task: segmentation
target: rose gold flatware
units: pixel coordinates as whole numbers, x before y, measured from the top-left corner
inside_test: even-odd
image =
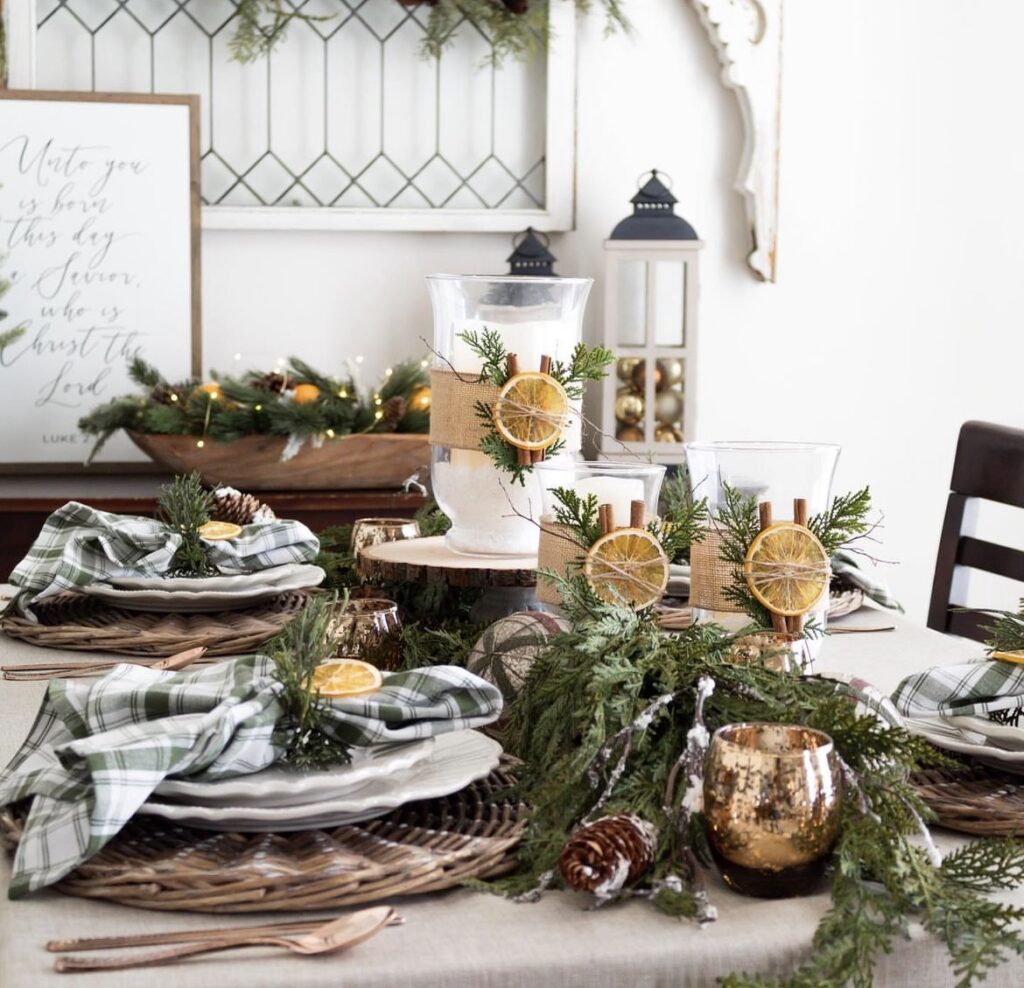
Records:
[[[87,662],[76,664],[50,664],[44,663],[1,666],[5,681],[35,681],[56,678],[81,678],[98,674],[125,663],[163,671],[180,670],[200,660],[206,652],[206,647],[200,646],[160,659],[146,659],[127,656],[118,660],[105,660],[98,662]]]
[[[293,939],[282,935],[250,934],[234,938],[179,945],[170,949],[138,954],[117,955],[104,958],[82,957],[61,957],[55,961],[54,968],[59,973],[111,970],[166,964],[185,957],[248,946],[278,946],[297,954],[309,956],[331,953],[352,947],[370,938],[390,923],[393,913],[392,907],[384,906],[361,910],[317,927]]]
[[[317,917],[308,919],[284,921],[278,923],[159,932],[155,933],[73,938],[52,940],[46,944],[46,950],[55,953],[177,944],[210,941],[223,941],[251,935],[290,935],[307,933],[338,917]],[[402,925],[405,919],[397,914],[393,914],[387,925]]]
[[[827,635],[844,634],[876,633],[896,631],[896,625],[886,625],[888,626],[868,627],[834,627],[827,630]]]

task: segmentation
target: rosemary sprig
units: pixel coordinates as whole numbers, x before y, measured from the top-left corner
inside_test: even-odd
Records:
[[[347,590],[340,602],[336,593],[313,598],[270,644],[269,652],[275,664],[274,678],[281,684],[280,702],[285,713],[275,734],[275,742],[284,750],[280,760],[297,768],[323,768],[350,761],[349,747],[332,735],[330,702],[309,688],[313,674],[318,665],[332,656],[335,647],[331,637],[331,626],[337,609],[348,601]]]
[[[158,503],[158,512],[161,520],[182,537],[182,542],[173,557],[169,572],[173,576],[209,576],[217,571],[210,561],[207,547],[199,535],[198,529],[209,520],[213,500],[211,492],[204,488],[199,473],[194,471],[188,475],[179,475],[169,484],[161,487]]]

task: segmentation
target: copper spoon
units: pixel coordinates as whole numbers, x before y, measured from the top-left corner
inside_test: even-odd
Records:
[[[210,942],[181,945],[169,950],[154,951],[143,954],[117,955],[105,958],[83,957],[61,957],[54,962],[54,970],[60,973],[121,969],[164,964],[180,958],[245,946],[279,946],[298,954],[315,955],[336,952],[353,946],[373,936],[391,921],[393,913],[392,907],[383,906],[362,910],[324,924],[295,939],[280,936],[256,935]]]

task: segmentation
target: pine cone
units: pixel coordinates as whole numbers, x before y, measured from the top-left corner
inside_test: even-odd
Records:
[[[163,384],[159,384],[150,391],[149,399],[155,403],[166,405],[170,405],[176,400],[172,398],[173,390],[167,385]]]
[[[385,427],[394,429],[405,414],[407,409],[407,402],[402,396],[395,396],[384,402],[382,406],[383,416],[380,423]]]
[[[582,827],[566,842],[559,859],[559,869],[566,886],[577,891],[589,892],[601,898],[610,897],[627,885],[637,880],[652,865],[656,843],[656,831],[652,824],[632,814],[618,814],[602,818]]]
[[[271,509],[253,496],[230,487],[219,487],[213,491],[213,504],[210,514],[211,520],[228,522],[244,526],[255,522],[272,521],[277,517]]]
[[[269,372],[254,380],[250,383],[253,387],[273,393],[282,394],[286,388],[287,380],[285,375],[277,372]]]

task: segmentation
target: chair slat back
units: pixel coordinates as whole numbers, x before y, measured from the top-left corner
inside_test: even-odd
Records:
[[[998,575],[1024,583],[1024,551],[962,534],[965,509],[970,498],[977,498],[1024,508],[1024,430],[971,420],[963,425],[959,435],[946,511],[940,536],[927,625],[932,629],[981,641],[987,637],[983,627],[993,621],[987,616],[957,611],[950,599],[956,565]]]

